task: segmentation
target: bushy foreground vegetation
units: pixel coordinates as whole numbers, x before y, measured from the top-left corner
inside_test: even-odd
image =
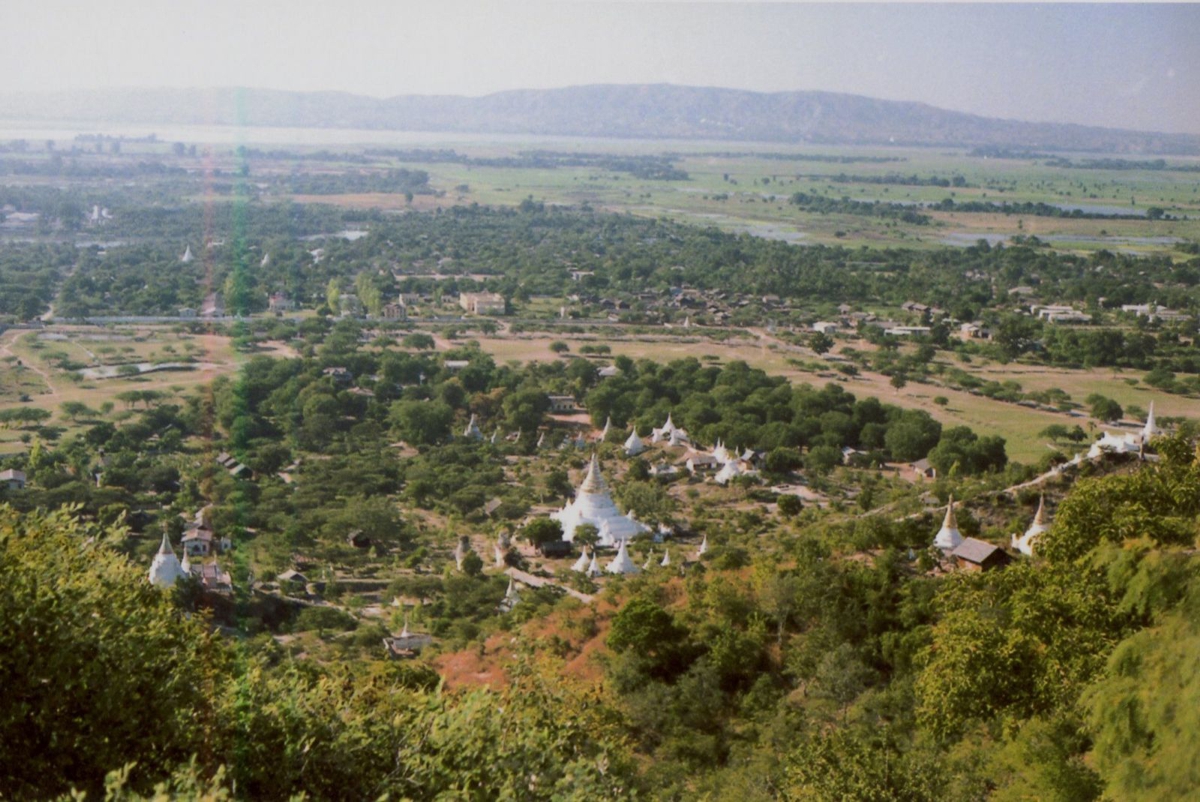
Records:
[[[77,521],[71,512],[20,516],[6,507],[0,514],[0,604],[3,610],[0,793],[17,798],[46,798],[73,787],[99,793],[107,772],[134,764],[115,784],[143,793],[168,781],[185,797],[211,780],[243,797],[282,798],[302,792],[317,798],[613,799],[634,797],[735,799],[1177,799],[1195,788],[1196,678],[1189,668],[1200,588],[1191,551],[1200,500],[1200,466],[1185,441],[1162,441],[1162,464],[1081,481],[1061,505],[1041,558],[1002,571],[935,578],[912,572],[900,553],[886,548],[866,561],[846,559],[846,532],[803,528],[785,537],[774,557],[742,568],[729,550],[719,550],[684,580],[651,573],[611,590],[620,607],[605,626],[604,680],[593,692],[556,673],[550,642],[522,637],[503,691],[448,692],[429,671],[397,664],[281,661],[212,634],[111,548],[117,532]],[[562,608],[569,619],[596,613]]]

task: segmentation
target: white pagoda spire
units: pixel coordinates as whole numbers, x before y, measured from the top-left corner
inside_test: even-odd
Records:
[[[707,535],[705,534],[699,547],[696,554],[698,558],[704,555],[708,550]]]
[[[645,450],[645,445],[637,433],[636,426],[634,426],[631,433],[624,443],[624,447],[625,453],[629,456],[636,456]]]
[[[1143,441],[1148,441],[1153,437],[1162,433],[1162,431],[1157,425],[1154,410],[1154,402],[1150,401],[1146,422],[1142,430],[1142,437]]]
[[[629,556],[626,541],[622,540],[619,545],[617,554],[607,567],[607,572],[613,574],[630,575],[640,572]]]
[[[483,436],[477,424],[476,414],[472,414],[469,423],[464,432],[464,437],[476,440],[482,440]]]
[[[588,571],[589,557],[586,549],[583,549],[578,559],[571,565],[571,570],[578,573],[585,573]]]
[[[611,416],[606,417],[606,422],[601,432],[599,439],[602,442],[606,440],[612,428]]]
[[[595,550],[592,550],[591,558],[586,571],[586,576],[593,578],[601,576],[603,572],[599,566]]]
[[[600,535],[600,545],[613,546],[619,541],[627,540],[647,530],[645,525],[620,512],[612,498],[600,468],[597,454],[593,453],[587,472],[573,499],[560,510],[551,514],[551,518],[561,522],[564,540],[572,541],[577,527],[583,524],[590,524],[596,527]]]
[[[664,555],[660,563],[660,567],[669,567],[671,564],[669,551],[669,547],[664,550]]]
[[[192,262],[194,258],[190,249],[190,245],[186,245],[184,254],[180,258],[181,262],[186,264]]]
[[[502,542],[498,539],[494,547],[494,559],[496,567],[503,567],[505,564],[505,555],[506,551],[502,546]]]
[[[963,538],[958,529],[954,508],[954,500],[952,495],[948,503],[945,517],[941,528],[936,535],[933,545],[943,551],[951,551],[963,542]]]
[[[642,571],[650,571],[654,563],[654,555],[652,550],[648,555],[642,567]]]
[[[183,550],[183,558],[180,563],[180,567],[183,575],[190,575],[192,570],[189,554],[185,546]]]
[[[404,618],[404,623],[401,634],[400,634],[399,638],[407,638],[410,636],[409,625],[409,615],[406,611]]]
[[[1040,498],[1038,508],[1032,523],[1022,536],[1012,536],[1011,544],[1017,551],[1030,556],[1034,554],[1037,539],[1050,528],[1045,510],[1044,493]]]
[[[171,546],[168,534],[164,531],[160,547],[152,562],[148,574],[148,578],[151,583],[163,587],[172,587],[183,574],[182,568]]]

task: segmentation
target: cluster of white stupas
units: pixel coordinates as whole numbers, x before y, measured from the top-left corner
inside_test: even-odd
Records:
[[[558,511],[551,514],[551,518],[561,523],[564,541],[572,541],[579,526],[589,524],[595,526],[599,534],[599,544],[610,547],[631,539],[641,533],[649,531],[649,527],[639,521],[631,514],[622,514],[612,499],[599,467],[598,457],[593,453],[587,474],[577,490],[574,499]]]
[[[669,445],[674,446],[685,446],[691,443],[687,431],[674,425],[670,413],[662,428],[653,428],[651,436],[651,442],[657,444],[661,442],[665,442]]]
[[[1011,547],[1023,554],[1033,557],[1038,539],[1049,530],[1049,522],[1045,507],[1045,499],[1044,494],[1039,501],[1039,505],[1032,522],[1022,535],[1011,535]],[[947,554],[951,553],[963,543],[964,538],[958,528],[954,507],[955,503],[952,496],[948,504],[943,524],[936,534],[933,543],[934,547]]]
[[[170,543],[169,536],[164,532],[160,548],[153,559],[148,572],[148,579],[154,585],[166,588],[172,588],[178,580],[185,576],[196,576],[205,588],[226,592],[232,590],[232,580],[228,572],[222,570],[216,560],[208,563],[192,564],[185,549],[182,563],[178,560]]]
[[[629,575],[652,570],[656,566],[669,569],[673,564],[669,547],[665,549],[660,560],[652,550],[639,570],[628,553],[627,541],[620,541],[617,553],[605,568],[601,568],[598,562],[596,550],[592,549],[590,553],[585,549],[571,567],[573,571],[584,574],[590,578],[602,577],[605,573],[616,575]],[[707,537],[705,536],[696,553],[696,560],[700,559],[708,550]]]
[[[1143,447],[1154,437],[1163,433],[1162,429],[1157,426],[1155,418],[1153,401],[1149,406],[1146,422],[1140,431],[1116,434],[1107,431],[1103,433],[1102,437],[1092,444],[1087,454],[1087,459],[1094,459],[1106,453],[1140,453]]]

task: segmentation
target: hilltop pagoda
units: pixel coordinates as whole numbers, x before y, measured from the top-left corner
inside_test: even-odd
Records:
[[[171,546],[168,534],[164,531],[160,548],[152,561],[148,574],[149,581],[156,586],[171,588],[185,573]]]
[[[936,548],[948,553],[958,547],[964,540],[958,528],[954,508],[954,501],[952,495],[949,500],[945,517],[941,529],[937,532],[933,544]]]
[[[551,514],[551,518],[561,522],[564,540],[572,541],[578,526],[591,523],[598,529],[600,545],[611,547],[648,530],[645,525],[620,512],[612,499],[601,473],[597,455],[593,454],[586,476],[576,492],[574,500],[565,505],[560,511]]]

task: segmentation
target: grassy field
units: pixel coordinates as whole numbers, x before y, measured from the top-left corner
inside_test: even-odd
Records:
[[[656,216],[805,243],[841,243],[849,245],[931,247],[968,244],[987,235],[994,240],[1022,234],[1048,238],[1054,248],[1084,252],[1105,248],[1139,253],[1172,252],[1175,239],[1200,240],[1200,195],[1194,173],[1142,170],[1063,169],[1030,160],[983,159],[943,150],[903,148],[767,147],[756,145],[721,146],[669,143],[679,166],[690,174],[687,181],[646,180],[594,168],[529,169],[484,167],[450,164],[396,163],[430,172],[432,184],[446,193],[440,198],[417,196],[411,209],[467,203],[514,205],[529,196],[552,203],[589,203],[599,208]],[[1157,205],[1181,220],[1097,220],[992,214],[932,213],[933,223],[928,227],[848,214],[816,214],[800,211],[786,201],[796,191],[835,198],[908,204],[942,201],[1029,202],[1090,207],[1102,213],[1136,214]],[[873,183],[869,180],[893,174],[946,178],[961,176],[968,186],[954,188]],[[898,161],[835,163],[763,157],[763,151],[791,154],[894,158]],[[398,209],[404,201],[386,196],[325,196],[324,202]],[[666,144],[604,142],[587,149],[602,152],[659,154]],[[473,155],[519,152],[523,147],[482,147],[458,149]],[[1179,158],[1170,162],[1194,166],[1200,160]],[[865,180],[833,180],[842,175]]]
[[[66,327],[50,327],[47,332],[67,339],[44,340],[37,332],[11,330],[0,336],[0,409],[29,406],[41,407],[55,414],[48,424],[64,428],[66,436],[84,427],[61,413],[61,404],[68,402],[80,402],[97,411],[108,402],[114,406],[110,415],[118,414],[126,407],[116,396],[127,390],[155,390],[179,398],[212,381],[217,376],[234,372],[248,356],[233,351],[229,338],[216,335],[195,336],[177,333],[163,327],[148,327],[108,334],[117,339],[97,340],[91,338],[107,334],[103,329]],[[64,354],[76,365],[95,366],[109,364],[166,360],[177,361],[190,354],[198,363],[196,369],[153,372],[140,376],[76,381],[72,377],[74,370],[64,369],[58,354]],[[0,428],[0,453],[23,449],[22,430]],[[111,353],[99,352],[105,346],[117,348]],[[23,367],[18,368],[11,360],[19,360]],[[21,394],[28,396],[28,401],[21,401]]]

